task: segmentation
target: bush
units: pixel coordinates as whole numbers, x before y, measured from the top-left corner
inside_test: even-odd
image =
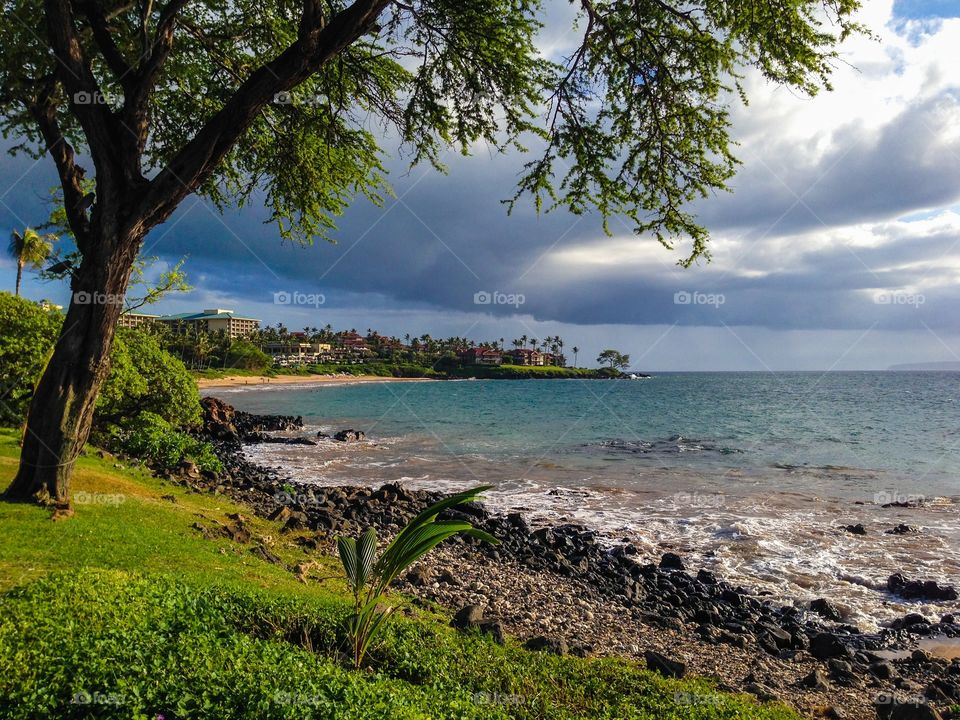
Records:
[[[226,367],[247,370],[264,370],[272,366],[273,362],[272,358],[248,341],[244,340],[233,340],[227,352],[225,360]]]
[[[151,411],[144,411],[135,416],[109,428],[103,440],[110,450],[123,453],[142,460],[159,470],[172,470],[185,460],[193,461],[202,471],[217,472],[222,471],[222,465],[214,453],[212,446],[178,430],[163,418]]]
[[[112,354],[112,369],[97,401],[96,418],[102,424],[118,422],[125,418],[132,418],[142,411],[150,412],[179,427],[185,427],[198,423],[201,417],[200,399],[195,381],[180,360],[162,349],[155,337],[136,329],[120,329],[117,333]]]
[[[0,292],[0,400],[0,425],[20,425],[25,419],[34,388],[47,362],[63,322],[63,316],[55,310],[46,310],[36,303],[12,295],[6,292]]]

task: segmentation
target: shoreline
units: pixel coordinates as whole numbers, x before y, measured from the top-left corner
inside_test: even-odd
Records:
[[[282,386],[322,384],[326,383],[349,384],[358,384],[392,382],[432,382],[433,378],[416,378],[388,377],[373,375],[305,375],[301,376],[289,375],[268,376],[264,375],[252,376],[237,375],[220,378],[196,378],[197,386],[201,391],[213,388],[224,389],[243,387]]]
[[[583,656],[616,656],[657,668],[660,657],[681,662],[680,674],[712,678],[723,691],[748,693],[762,700],[781,700],[806,716],[872,720],[899,704],[944,711],[960,698],[960,660],[950,663],[917,649],[925,639],[907,627],[865,634],[820,609],[780,606],[754,590],[734,585],[708,571],[686,566],[680,557],[670,552],[650,562],[630,542],[607,548],[591,528],[571,523],[532,529],[520,513],[498,514],[479,504],[458,514],[502,540],[497,548],[458,541],[443,545],[399,580],[400,590],[437,604],[473,618],[473,626],[498,638],[508,634],[523,642]],[[228,470],[215,491],[227,493],[251,507],[256,514],[284,521],[285,529],[306,554],[329,551],[330,538],[373,525],[389,536],[439,494],[388,484],[376,489],[360,486],[320,486],[294,481],[243,458],[245,427],[254,422],[248,431],[279,429],[278,424],[297,424],[291,417],[242,415],[230,439],[215,444]],[[953,617],[930,629],[954,635]],[[694,699],[707,704],[710,696]]]

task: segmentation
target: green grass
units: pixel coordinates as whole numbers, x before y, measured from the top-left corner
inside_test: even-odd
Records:
[[[407,607],[368,656],[369,669],[349,671],[341,623],[348,609],[346,589],[341,580],[302,583],[291,571],[255,558],[246,546],[227,540],[204,540],[190,525],[227,521],[227,513],[251,514],[222,496],[193,493],[92,453],[80,459],[73,490],[83,500],[72,518],[52,523],[46,510],[28,505],[0,504],[0,718],[97,718],[188,719],[275,718],[658,718],[796,720],[797,716],[779,706],[761,706],[748,697],[719,694],[705,681],[668,681],[624,661],[582,659],[527,652],[511,639],[504,647],[476,633],[460,634],[448,627],[448,615]],[[307,555],[273,523],[250,517],[251,531],[288,564],[315,559],[314,576],[339,576],[335,559],[317,552]],[[0,430],[0,487],[4,487],[16,468],[16,433]]]

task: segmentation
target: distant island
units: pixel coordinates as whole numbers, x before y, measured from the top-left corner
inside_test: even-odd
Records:
[[[888,367],[888,371],[923,371],[927,372],[960,371],[960,361],[948,361],[944,362],[914,363],[898,364]]]

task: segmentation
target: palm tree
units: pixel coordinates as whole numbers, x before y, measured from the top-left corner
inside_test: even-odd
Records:
[[[574,367],[577,367],[577,356],[579,351],[579,347],[575,346],[572,349],[574,353],[575,357]]]
[[[52,245],[57,238],[53,235],[41,235],[31,228],[25,228],[22,233],[15,231],[11,233],[8,249],[10,256],[16,260],[17,266],[17,272],[15,290],[15,295],[19,297],[23,271],[25,267],[37,269],[49,258],[53,250]]]

